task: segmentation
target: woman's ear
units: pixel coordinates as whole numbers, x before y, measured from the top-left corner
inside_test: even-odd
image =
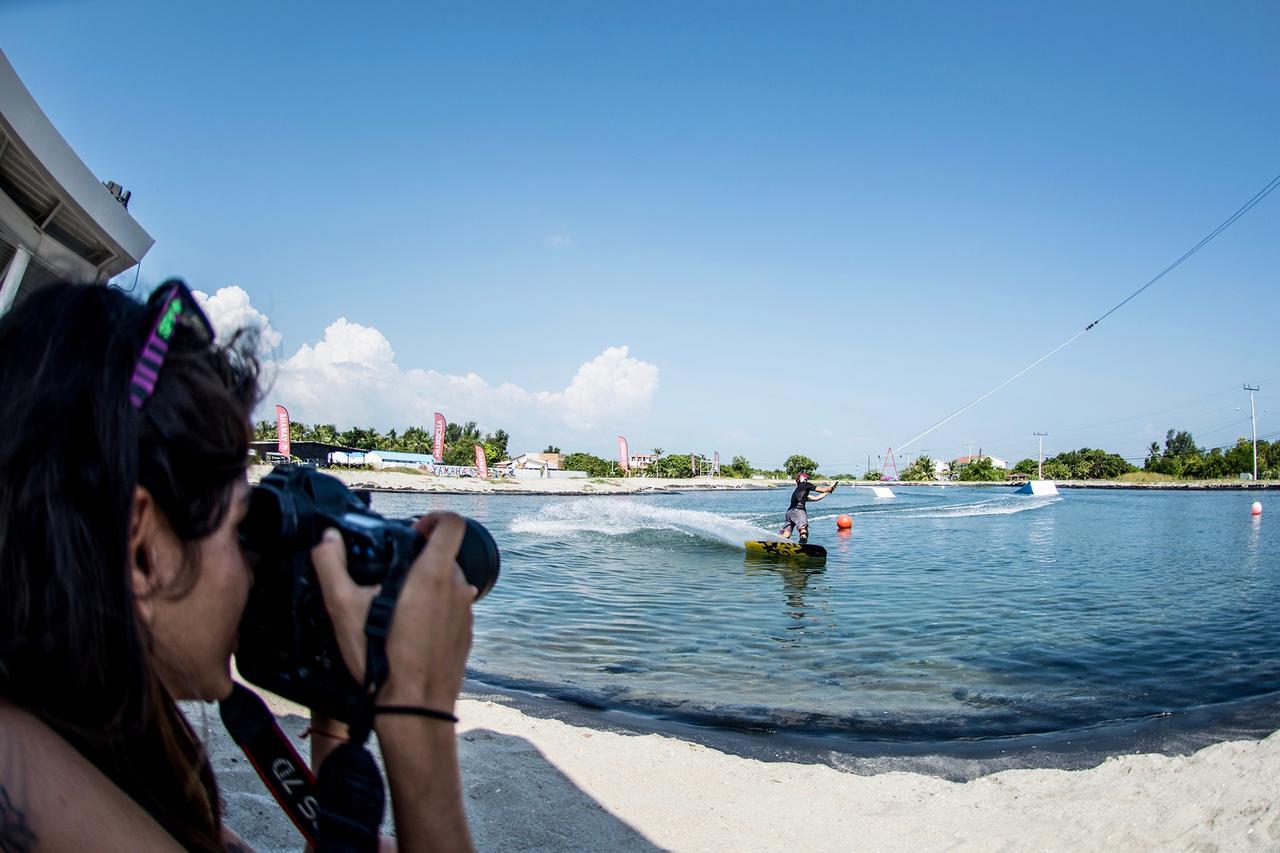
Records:
[[[157,517],[158,506],[148,490],[141,486],[136,486],[133,495],[130,517],[129,548],[127,563],[130,575],[130,583],[139,618],[146,624],[150,624],[153,611],[151,599],[158,587],[160,579],[155,575],[155,554],[158,544],[156,538],[161,526]]]

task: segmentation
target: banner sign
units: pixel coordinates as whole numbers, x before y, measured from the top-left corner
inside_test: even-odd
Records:
[[[629,471],[629,454],[627,441],[625,437],[618,435],[619,460],[620,468],[624,471]]]
[[[443,457],[444,441],[446,426],[446,418],[439,412],[435,413],[433,457],[437,463],[441,462]]]
[[[696,454],[691,454],[691,472],[692,476],[697,476],[697,467]]]
[[[289,415],[286,408],[282,405],[277,404],[276,408],[278,443],[278,452],[287,457],[291,456],[290,433]]]
[[[717,450],[713,454],[712,473],[718,476],[720,472],[720,458]]]
[[[476,465],[479,471],[480,478],[488,478],[488,471],[487,460],[484,449],[482,445],[477,444],[475,447],[475,453]]]

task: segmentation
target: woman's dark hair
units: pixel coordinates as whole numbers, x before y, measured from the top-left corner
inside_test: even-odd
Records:
[[[195,579],[195,542],[219,527],[229,509],[234,486],[246,468],[252,406],[257,402],[257,364],[247,335],[222,348],[182,328],[174,334],[154,394],[139,412],[129,402],[131,373],[155,319],[151,310],[115,288],[61,283],[34,291],[0,321],[0,528],[0,697],[32,713],[62,735],[189,849],[221,849],[219,797],[206,755],[152,666],[147,631],[137,618],[130,576],[130,517],[135,485],[147,488],[184,546],[186,583],[170,594],[181,597]]]

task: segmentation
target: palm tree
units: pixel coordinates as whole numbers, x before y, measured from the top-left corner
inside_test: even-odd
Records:
[[[903,471],[901,478],[906,481],[927,481],[936,479],[935,463],[928,455],[921,455],[915,460]]]

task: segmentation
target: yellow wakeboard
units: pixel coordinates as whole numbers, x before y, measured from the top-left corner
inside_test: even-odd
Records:
[[[795,543],[783,541],[746,541],[745,546],[748,553],[755,555],[765,555],[786,558],[808,558],[825,559],[827,555],[826,549],[820,545]]]

